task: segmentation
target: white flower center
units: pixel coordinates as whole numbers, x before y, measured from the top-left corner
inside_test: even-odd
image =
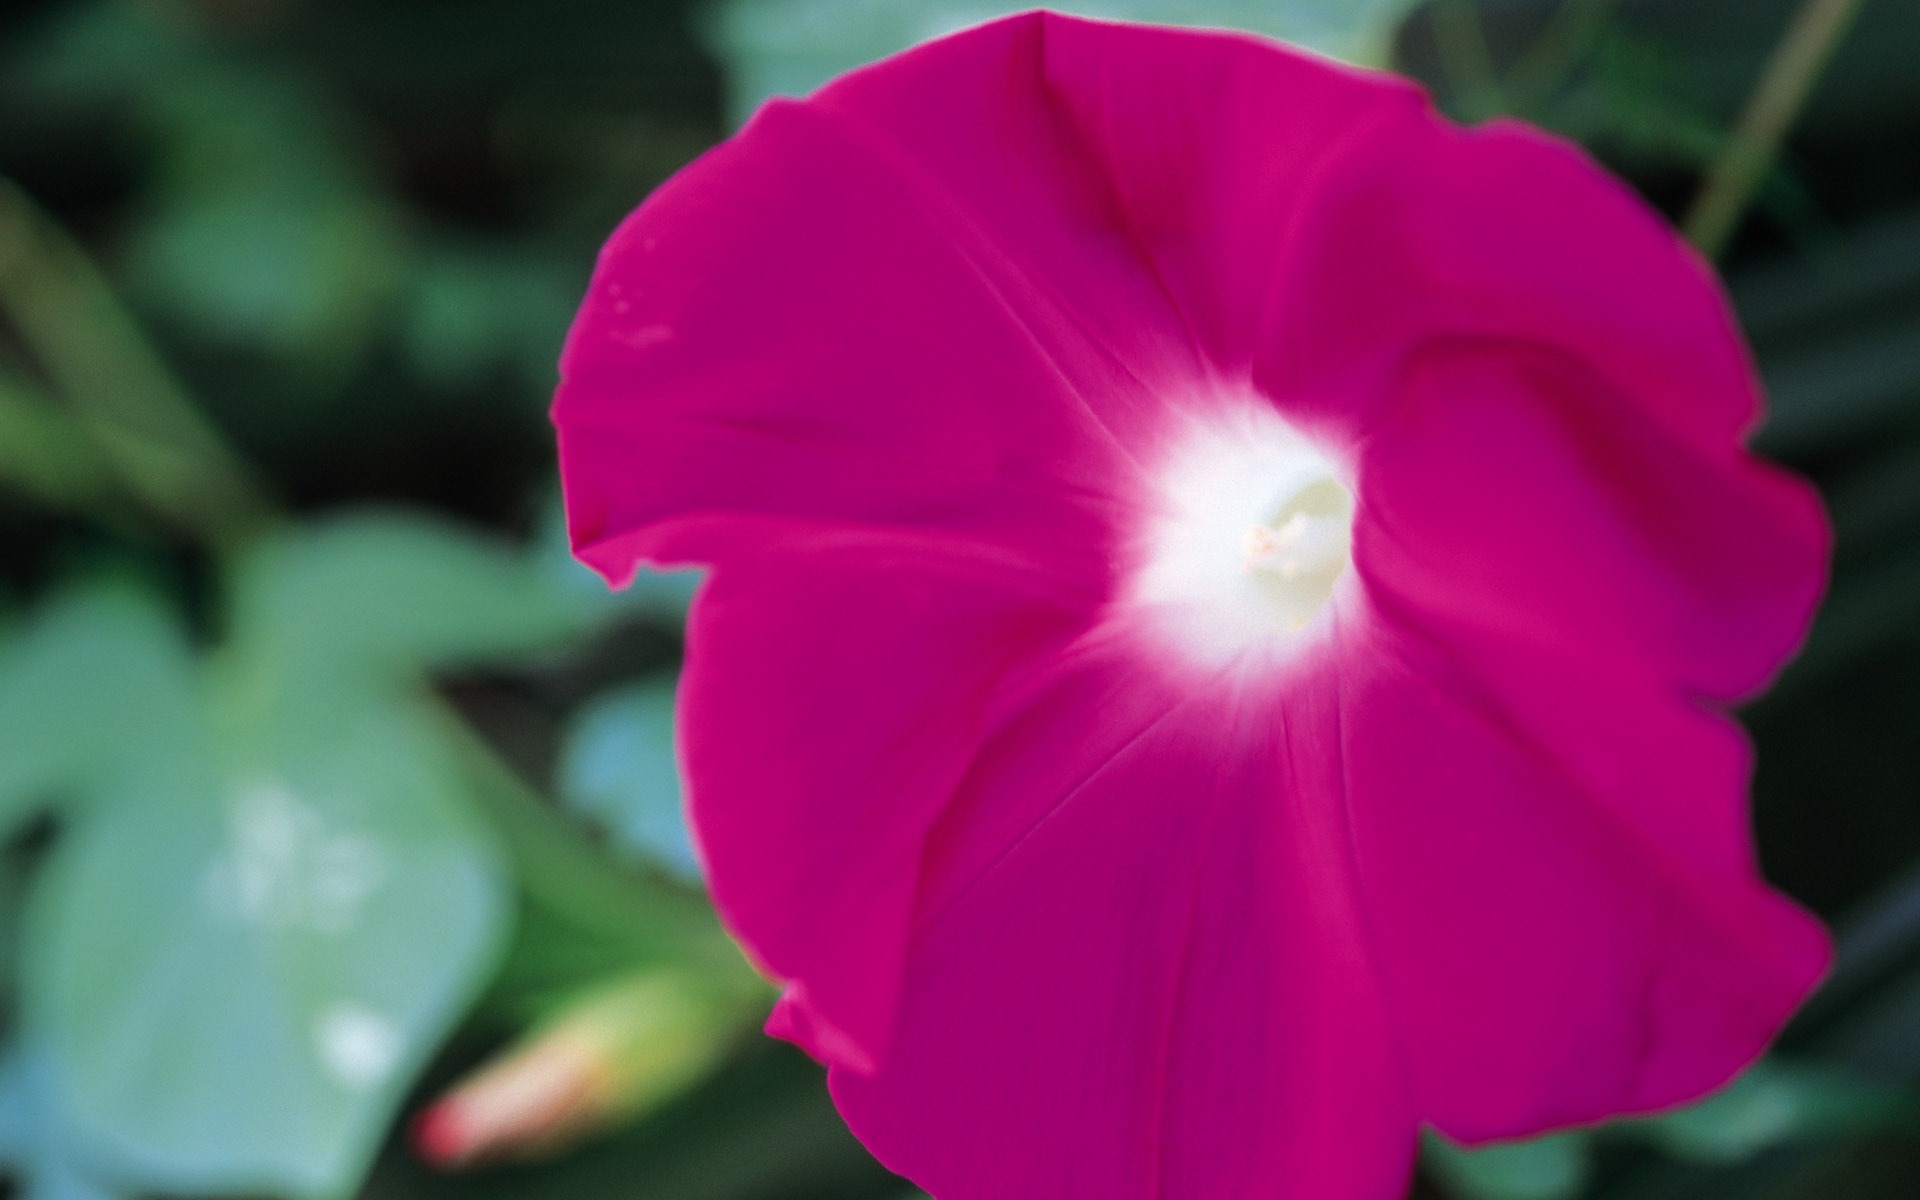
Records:
[[[1137,567],[1126,598],[1145,612],[1185,656],[1207,665],[1225,665],[1253,653],[1268,655],[1297,648],[1312,632],[1349,566],[1354,499],[1343,473],[1323,451],[1267,407],[1253,404],[1196,422],[1173,441],[1153,474],[1152,516],[1139,541]]]

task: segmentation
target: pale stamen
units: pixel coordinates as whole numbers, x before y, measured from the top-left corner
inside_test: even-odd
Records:
[[[1342,473],[1322,451],[1269,408],[1256,404],[1195,425],[1173,448],[1157,476],[1156,521],[1143,532],[1141,561],[1131,598],[1155,611],[1159,623],[1188,654],[1209,664],[1291,647],[1328,605],[1350,562],[1353,497]]]
[[[1345,564],[1348,555],[1347,522],[1335,516],[1311,516],[1296,509],[1278,527],[1256,523],[1249,530],[1245,539],[1242,572],[1248,574],[1265,573],[1289,582],[1338,572]]]

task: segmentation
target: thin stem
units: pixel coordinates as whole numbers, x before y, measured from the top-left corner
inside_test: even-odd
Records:
[[[1685,234],[1706,256],[1717,257],[1740,224],[1758,186],[1837,45],[1861,6],[1861,0],[1806,0],[1774,52],[1734,132],[1708,170],[1702,189],[1684,223]]]
[[[557,926],[595,945],[594,959],[606,954],[622,963],[698,963],[717,980],[743,980],[746,989],[766,989],[724,932],[710,903],[697,892],[621,867],[522,779],[450,706],[441,701],[439,713],[446,735],[463,759],[473,798],[500,838],[523,892],[523,911],[551,931]],[[610,964],[566,963],[560,979],[506,980],[509,990],[544,992],[546,984],[560,983],[564,992],[577,985],[579,967],[599,974]]]
[[[161,519],[219,549],[234,548],[272,516],[272,504],[251,470],[199,413],[87,254],[18,187],[0,178],[0,308],[79,423],[134,496]]]
[[[110,464],[105,463],[96,447],[52,401],[27,382],[0,370],[0,480],[49,505],[96,514],[103,518],[124,518],[125,501]]]

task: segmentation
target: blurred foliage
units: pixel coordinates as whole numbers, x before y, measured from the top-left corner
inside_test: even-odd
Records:
[[[681,788],[673,742],[674,685],[671,677],[663,676],[602,694],[578,711],[563,749],[557,784],[559,797],[572,811],[605,830],[612,841],[696,886],[701,872],[681,813]]]
[[[509,0],[40,0],[0,9],[0,813],[0,1159],[29,1198],[104,1200],[141,1194],[696,1200],[915,1199],[845,1134],[806,1060],[751,1035],[766,998],[701,899],[672,757],[671,696],[691,575],[650,575],[615,597],[566,557],[542,412],[562,334],[603,235],[636,201],[760,100],[1013,5],[855,0],[556,0],[535,11]],[[1872,0],[1767,172],[1724,268],[1775,404],[1757,443],[1822,486],[1839,536],[1831,599],[1803,656],[1752,710],[1762,851],[1771,875],[1839,924],[1835,977],[1757,1071],[1692,1110],[1480,1150],[1428,1143],[1421,1194],[1475,1200],[1895,1200],[1920,1179],[1920,704],[1920,73],[1920,5]],[[1512,112],[1579,139],[1678,219],[1726,144],[1795,5],[1788,0],[1289,0],[1182,4],[1104,0],[1088,13],[1249,27],[1418,73],[1463,120]],[[418,1148],[459,1174],[428,1168],[400,1131],[419,1112]]]
[[[719,0],[704,11],[703,33],[726,65],[727,110],[733,124],[741,124],[767,97],[805,94],[841,73],[930,38],[950,33],[996,15],[1022,11],[1035,6],[958,0]],[[1083,0],[1076,4],[1056,6],[1086,16],[1105,19],[1246,30],[1287,41],[1354,62],[1385,65],[1396,28],[1419,0],[1100,0]]]

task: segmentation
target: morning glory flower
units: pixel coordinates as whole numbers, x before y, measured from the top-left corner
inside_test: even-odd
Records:
[[[1250,38],[1025,15],[976,28],[846,76],[803,102],[778,102],[649,198],[609,241],[567,345],[555,410],[575,550],[615,584],[646,564],[708,569],[690,618],[678,729],[695,836],[720,914],[784,993],[768,1027],[825,1061],[840,1112],[878,1158],[946,1200],[1396,1196],[1420,1126],[1473,1142],[1672,1105],[1714,1089],[1755,1058],[1826,966],[1824,932],[1757,873],[1747,821],[1750,751],[1727,707],[1759,690],[1802,638],[1822,587],[1828,534],[1813,492],[1743,448],[1761,405],[1744,347],[1711,275],[1658,218],[1574,148],[1518,124],[1455,128],[1411,85]]]

